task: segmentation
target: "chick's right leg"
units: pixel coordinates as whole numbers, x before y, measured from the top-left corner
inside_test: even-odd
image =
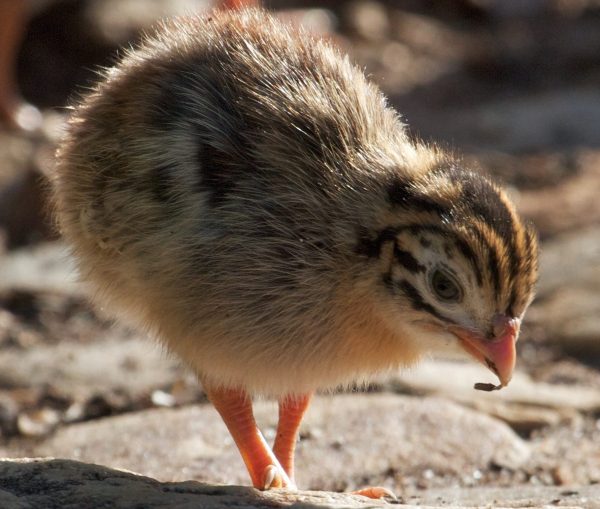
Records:
[[[313,393],[307,393],[309,394],[289,396],[284,398],[279,401],[279,418],[276,437],[273,448],[274,453],[290,479],[294,482],[294,453],[299,433],[299,428],[303,417],[309,405]]]
[[[233,438],[240,452],[248,470],[254,487],[263,490],[274,488],[285,487],[295,489],[295,485],[290,479],[269,447],[257,426],[253,415],[251,398],[244,390],[213,387],[204,383],[204,388],[209,399],[221,416]]]

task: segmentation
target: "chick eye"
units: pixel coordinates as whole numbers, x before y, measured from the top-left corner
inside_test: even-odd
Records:
[[[441,300],[447,302],[457,302],[461,300],[462,296],[462,291],[459,285],[451,275],[437,268],[432,274],[431,279],[431,286],[436,296]]]

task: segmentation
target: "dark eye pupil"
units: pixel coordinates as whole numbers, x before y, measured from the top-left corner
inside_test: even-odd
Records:
[[[433,276],[432,282],[435,293],[441,298],[445,300],[454,300],[458,299],[460,293],[459,289],[456,284],[440,271],[436,271]]]

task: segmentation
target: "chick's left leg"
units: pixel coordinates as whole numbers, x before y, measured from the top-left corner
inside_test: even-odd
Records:
[[[254,487],[263,490],[272,488],[287,487],[295,490],[295,486],[283,469],[269,447],[257,426],[253,415],[251,398],[244,390],[214,387],[204,383],[203,386],[208,397],[223,419],[239,450],[250,475]]]
[[[309,394],[285,397],[279,401],[279,418],[273,451],[290,479],[294,482],[294,454],[299,432],[301,421],[309,405],[312,395],[310,392]]]

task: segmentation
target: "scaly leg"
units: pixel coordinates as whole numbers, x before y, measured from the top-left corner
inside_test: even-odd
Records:
[[[243,389],[227,389],[211,387],[204,383],[204,388],[209,399],[213,404],[223,419],[239,450],[250,475],[254,487],[263,490],[272,488],[287,487],[294,489],[295,485],[291,481],[268,446],[256,424],[253,414],[251,399]]]
[[[279,401],[279,418],[276,437],[273,449],[275,455],[290,479],[294,482],[294,452],[298,437],[298,433],[301,421],[307,409],[313,394],[307,394],[298,396],[289,396]]]

